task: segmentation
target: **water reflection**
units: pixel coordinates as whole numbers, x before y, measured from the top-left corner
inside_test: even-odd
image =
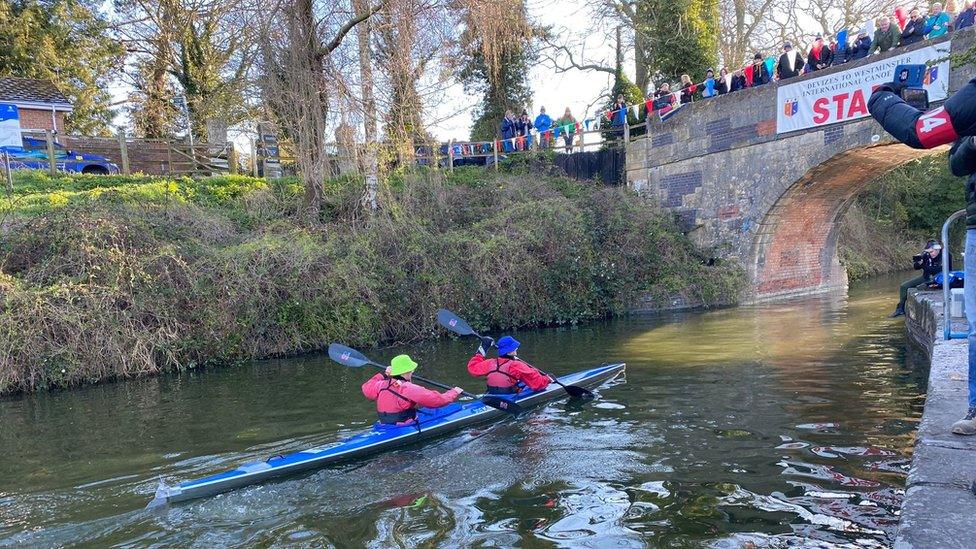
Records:
[[[914,429],[921,411],[924,371],[905,352],[901,324],[886,320],[892,280],[853,290],[849,299],[833,297],[710,312],[624,320],[572,329],[518,333],[528,356],[558,372],[574,371],[600,362],[627,361],[627,379],[599,390],[599,398],[587,404],[556,402],[517,422],[508,421],[367,460],[156,511],[142,510],[161,478],[177,482],[250,460],[326,443],[366,427],[373,412],[357,390],[365,374],[329,364],[320,356],[0,401],[0,444],[6,460],[0,471],[0,545],[23,543],[50,546],[69,543],[153,545],[418,546],[743,546],[886,545],[895,528]],[[410,348],[429,376],[476,388],[462,368],[474,344],[446,341]],[[403,349],[375,351],[378,359],[388,359]]]

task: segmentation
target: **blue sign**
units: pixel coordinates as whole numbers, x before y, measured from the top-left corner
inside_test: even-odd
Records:
[[[21,131],[18,108],[12,104],[0,103],[0,147],[9,146],[22,147]]]

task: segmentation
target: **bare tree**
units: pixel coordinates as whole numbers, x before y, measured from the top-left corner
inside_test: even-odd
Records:
[[[365,176],[364,193],[362,201],[364,206],[372,210],[377,209],[377,196],[378,180],[377,121],[372,64],[372,57],[370,49],[371,35],[371,23],[367,18],[359,26],[357,30],[358,60],[360,71],[360,84],[362,96],[362,109],[365,137]],[[364,14],[369,13],[370,9],[368,0],[353,0],[353,7],[356,14]]]
[[[376,37],[375,57],[389,92],[385,101],[380,101],[385,113],[384,126],[386,138],[395,145],[398,161],[402,165],[412,160],[415,144],[431,142],[431,138],[425,126],[425,107],[441,100],[444,88],[451,76],[448,68],[454,36],[452,32],[457,22],[443,0],[391,0],[385,9],[381,11],[376,19]]]
[[[147,135],[161,135],[171,123],[175,110],[171,101],[177,93],[184,94],[194,135],[204,137],[207,120],[218,119],[231,125],[244,118],[247,111],[243,97],[254,52],[253,41],[250,31],[256,8],[252,0],[116,0],[116,20],[114,28],[125,45],[136,70],[131,73],[133,86],[139,93],[133,114]]]
[[[358,25],[374,15],[382,3],[359,12],[331,3],[323,7],[310,0],[284,0],[276,10],[269,11],[260,33],[260,46],[262,74],[260,80],[264,101],[282,132],[295,146],[297,160],[305,188],[305,208],[310,218],[317,218],[323,196],[323,183],[328,173],[329,158],[325,146],[328,133],[332,124],[330,118],[332,100],[338,95],[349,91],[343,89],[346,68],[337,57],[337,52],[348,34]]]

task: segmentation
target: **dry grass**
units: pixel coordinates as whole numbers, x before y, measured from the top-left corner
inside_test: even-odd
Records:
[[[21,202],[7,204],[0,232],[0,393],[33,390],[319,350],[335,339],[361,346],[414,340],[435,335],[434,314],[439,307],[453,308],[483,328],[574,323],[624,312],[641,295],[684,294],[711,303],[735,300],[743,275],[736,266],[706,266],[669,219],[646,209],[623,190],[596,188],[544,175],[497,175],[480,171],[458,171],[452,180],[437,174],[407,176],[386,190],[384,210],[369,218],[358,210],[359,187],[338,182],[329,186],[320,223],[310,225],[296,213],[302,188],[289,180],[270,186],[259,180],[114,180],[119,189],[86,180],[65,181],[73,193],[68,200],[51,201],[51,182],[41,181],[32,192],[19,187]]]

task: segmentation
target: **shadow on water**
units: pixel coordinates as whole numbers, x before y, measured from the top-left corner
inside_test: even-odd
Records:
[[[345,369],[318,355],[0,401],[0,442],[5,464],[0,470],[0,544],[183,545],[215,546],[251,544],[366,546],[415,545],[580,546],[769,546],[829,544],[888,545],[896,526],[914,430],[922,412],[926,364],[906,351],[903,324],[885,318],[893,303],[894,279],[878,279],[843,296],[828,296],[700,313],[680,313],[599,323],[573,329],[519,332],[525,354],[554,372],[571,372],[602,362],[628,362],[626,379],[602,388],[592,403],[553,402],[519,421],[506,421],[358,462],[160,510],[143,510],[160,479],[176,482],[272,455],[330,442],[367,427],[374,412],[358,391],[368,372]],[[409,348],[428,376],[477,389],[462,367],[476,343],[470,341],[442,341]],[[405,349],[384,349],[371,353],[385,360]]]

